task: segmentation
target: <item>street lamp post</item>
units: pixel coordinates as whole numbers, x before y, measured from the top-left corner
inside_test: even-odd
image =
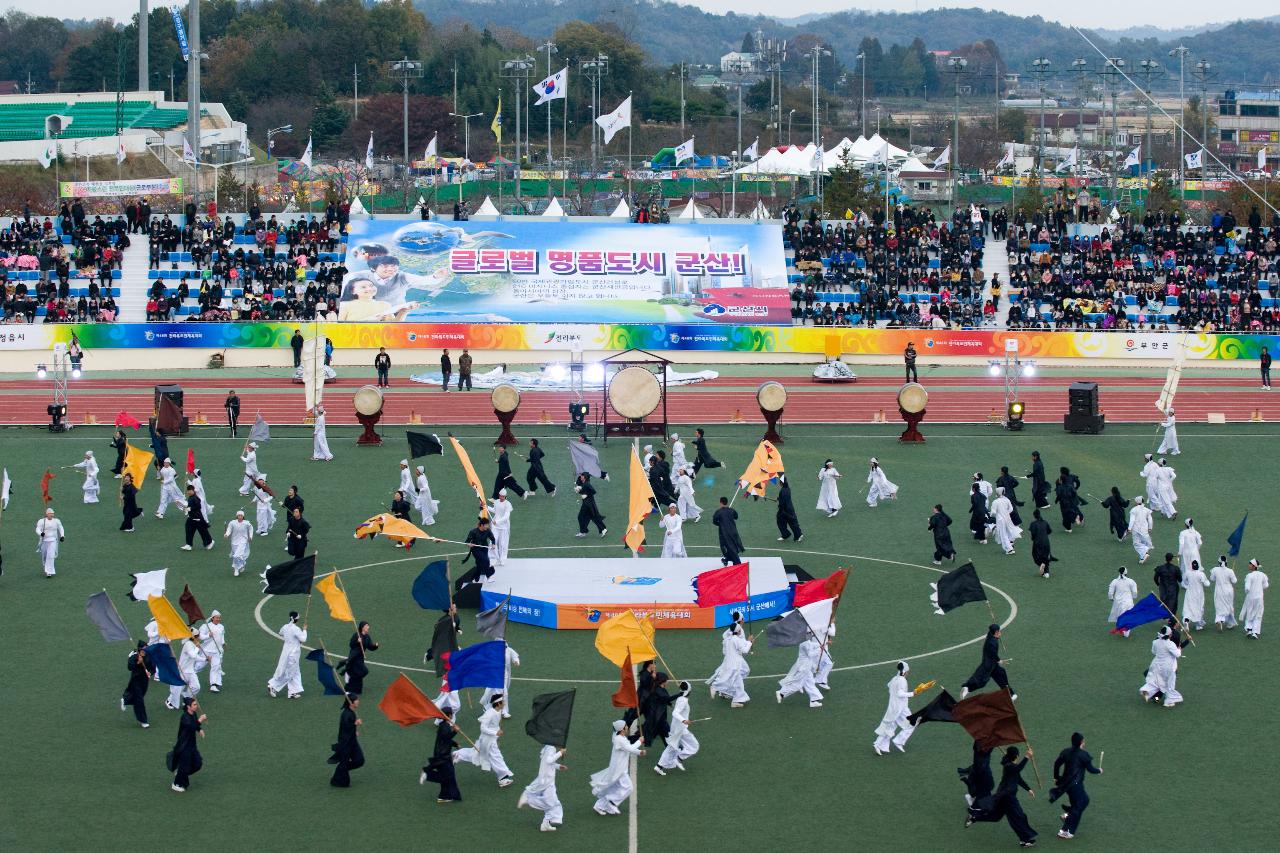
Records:
[[[792,118],[797,110],[793,108],[789,110],[788,117],[788,122],[787,145],[792,146]]]
[[[1201,207],[1206,213],[1206,221],[1208,220],[1207,207],[1204,203],[1207,195],[1207,151],[1209,142],[1208,137],[1208,83],[1216,74],[1215,70],[1209,61],[1203,59],[1196,62],[1194,69],[1194,75],[1201,85],[1200,111],[1202,116],[1201,157]],[[1184,158],[1183,167],[1186,167]]]
[[[401,82],[403,97],[403,147],[404,169],[404,202],[406,213],[409,209],[410,163],[408,141],[408,93],[411,80],[422,77],[424,68],[421,61],[412,61],[404,58],[391,64],[392,75]]]
[[[1125,59],[1118,57],[1109,57],[1097,73],[1104,80],[1104,90],[1110,90],[1112,105],[1112,123],[1109,148],[1110,160],[1109,193],[1109,200],[1114,206],[1116,195],[1117,169],[1117,153],[1115,148],[1118,134],[1117,101],[1119,81],[1124,78]]]
[[[521,148],[523,138],[521,129],[522,117],[522,96],[526,105],[530,88],[528,81],[535,64],[534,58],[526,54],[525,56],[503,61],[501,68],[501,76],[516,81],[516,103],[515,194],[518,201],[522,198],[521,173],[523,164]]]
[[[1031,73],[1037,77],[1039,93],[1039,126],[1037,153],[1037,168],[1040,173],[1044,172],[1045,124],[1045,95],[1047,78],[1054,73],[1052,67],[1052,61],[1044,57],[1039,57],[1032,60],[1031,67]]]
[[[448,116],[462,119],[464,123],[464,161],[469,164],[469,122],[471,118],[480,117],[483,113],[460,114],[451,112]],[[462,186],[463,178],[465,172],[465,163],[463,169],[459,174],[458,191],[458,198],[461,202],[463,198]]]
[[[866,61],[867,59],[865,51],[860,51],[856,58],[860,62],[861,68],[861,93],[860,102],[861,124],[860,135],[865,139],[866,123]]]
[[[551,109],[551,103],[550,99],[547,103],[547,165],[546,184],[548,197],[552,196],[551,176],[553,168],[553,155]],[[551,56],[558,53],[558,46],[553,42],[549,40],[537,48],[537,50],[546,52],[547,72],[548,79],[552,75]],[[566,101],[566,113],[567,111],[567,99]]]
[[[967,61],[964,57],[951,56],[948,61],[948,71],[955,77],[955,93],[953,119],[953,136],[951,153],[948,163],[948,167],[951,174],[950,189],[952,199],[953,215],[955,208],[955,195],[956,183],[959,161],[959,124],[959,102],[961,77],[966,73]]]
[[[1182,207],[1185,212],[1186,191],[1185,184],[1185,116],[1186,107],[1185,94],[1185,56],[1190,52],[1188,48],[1181,44],[1169,52],[1170,57],[1177,56],[1179,67],[1179,94],[1180,112],[1179,125],[1177,129],[1177,134],[1179,142],[1179,166],[1178,170],[1180,189],[1180,198]]]
[[[609,74],[609,56],[599,52],[596,57],[580,62],[580,68],[592,83],[591,91],[592,95],[591,112],[591,180],[587,186],[594,186],[600,147],[599,143],[601,129],[594,119],[599,117],[602,106],[601,89],[602,77]]]
[[[1162,69],[1156,60],[1148,58],[1140,60],[1138,64],[1142,71],[1143,79],[1143,90],[1146,100],[1144,137],[1146,152],[1146,160],[1150,161],[1152,157],[1152,115],[1151,78],[1161,73]]]
[[[1084,126],[1083,122],[1087,88],[1086,84],[1088,71],[1088,61],[1081,57],[1072,61],[1072,66],[1079,78],[1079,100],[1076,133],[1077,147],[1083,140]],[[1082,168],[1077,155],[1076,171],[1078,175]]]

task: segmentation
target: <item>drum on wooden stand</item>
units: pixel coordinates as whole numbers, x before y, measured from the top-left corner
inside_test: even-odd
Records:
[[[901,434],[899,440],[903,442],[924,442],[925,438],[918,429],[918,424],[923,420],[926,410],[928,395],[924,387],[916,382],[902,385],[898,393],[898,402],[900,414],[907,425],[907,429]]]
[[[491,392],[491,402],[494,413],[502,426],[502,430],[494,445],[514,446],[519,443],[509,427],[516,416],[521,396],[519,390],[513,385],[509,383],[500,383]]]
[[[355,409],[357,418],[363,427],[363,431],[356,441],[357,445],[370,445],[377,446],[382,444],[382,437],[374,431],[374,427],[381,419],[383,408],[383,395],[381,389],[375,386],[365,385],[358,389],[353,396],[353,405]]]
[[[615,363],[620,365],[628,364],[610,375],[608,371],[612,364],[606,360],[606,375],[601,412],[606,442],[610,436],[665,436],[667,428],[666,387],[665,373],[660,375],[650,365],[658,366],[665,371],[668,362],[654,357],[644,359],[644,367],[635,361]],[[619,416],[621,420],[611,418],[611,412]]]
[[[768,425],[762,440],[778,444],[783,443],[784,439],[779,434],[776,429],[777,423],[782,416],[787,397],[787,390],[781,383],[774,381],[769,381],[760,385],[757,391],[757,400],[759,408]]]

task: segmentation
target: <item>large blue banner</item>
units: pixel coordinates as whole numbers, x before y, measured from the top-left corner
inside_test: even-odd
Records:
[[[339,316],[343,321],[383,321],[500,323],[507,322],[673,323],[785,323],[791,320],[780,225],[774,222],[706,223],[642,225],[625,222],[580,222],[530,219],[487,222],[410,222],[375,219],[353,222]]]
[[[176,38],[178,42],[181,52],[184,61],[189,61],[189,44],[180,6],[172,6],[171,12],[175,27]]]

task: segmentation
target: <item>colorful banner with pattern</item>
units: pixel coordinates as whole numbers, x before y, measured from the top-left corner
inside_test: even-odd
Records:
[[[129,180],[108,180],[75,182],[65,181],[59,183],[59,197],[68,198],[109,197],[163,195],[170,194],[181,195],[183,191],[183,179],[179,177]]]
[[[1004,357],[1008,340],[1016,340],[1023,358],[1171,358],[1184,336],[1189,360],[1228,360],[1257,359],[1263,346],[1280,352],[1280,335],[1225,333],[1183,334],[1179,333],[948,331],[787,326],[646,324],[497,324],[333,323],[301,325],[307,338],[318,330],[332,340],[337,349],[437,349],[442,347],[513,351],[620,350],[635,347],[651,350],[797,354],[824,354],[830,342],[843,354],[897,356],[912,341],[922,356]],[[287,348],[296,324],[276,323],[188,323],[0,325],[0,350],[50,350],[55,342],[69,342],[74,332],[85,349],[140,348]]]

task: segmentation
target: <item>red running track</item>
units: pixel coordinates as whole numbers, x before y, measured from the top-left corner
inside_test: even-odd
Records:
[[[800,377],[786,383],[790,394],[781,423],[870,423],[881,410],[891,423],[898,423],[896,379],[880,376],[845,385],[818,385]],[[304,414],[302,388],[285,380],[269,378],[183,379],[186,414],[194,420],[201,413],[212,423],[222,423],[222,401],[229,386],[242,392],[242,421],[251,421],[259,411],[272,424],[301,423]],[[1280,421],[1280,394],[1265,393],[1243,377],[1183,379],[1177,398],[1178,417],[1184,422],[1205,422],[1208,412],[1223,413],[1229,422],[1248,421],[1256,409],[1265,421]],[[749,423],[763,423],[753,389],[770,377],[731,377],[671,390],[667,415],[672,423],[731,423],[739,417]],[[426,424],[497,424],[486,391],[441,393],[437,388],[402,381],[385,395],[383,422],[404,425],[414,413]],[[925,383],[930,395],[925,423],[981,423],[1004,409],[1001,379],[977,375]],[[70,385],[70,421],[81,424],[90,413],[99,423],[110,424],[122,409],[142,419],[151,412],[154,379],[87,379]],[[1095,376],[1100,385],[1100,404],[1109,422],[1154,422],[1158,414],[1154,406],[1162,381],[1151,377]],[[45,424],[51,393],[48,382],[9,380],[0,383],[1,424]],[[1067,407],[1066,379],[1039,376],[1023,382],[1019,398],[1026,404],[1025,420],[1030,423],[1061,423]],[[556,424],[566,424],[570,392],[524,391],[516,424],[537,424],[544,414]],[[350,396],[365,383],[350,379],[329,384],[326,395],[329,422],[335,425],[356,424]],[[600,405],[599,391],[586,395],[593,408]],[[1108,392],[1108,385],[1143,389]]]

